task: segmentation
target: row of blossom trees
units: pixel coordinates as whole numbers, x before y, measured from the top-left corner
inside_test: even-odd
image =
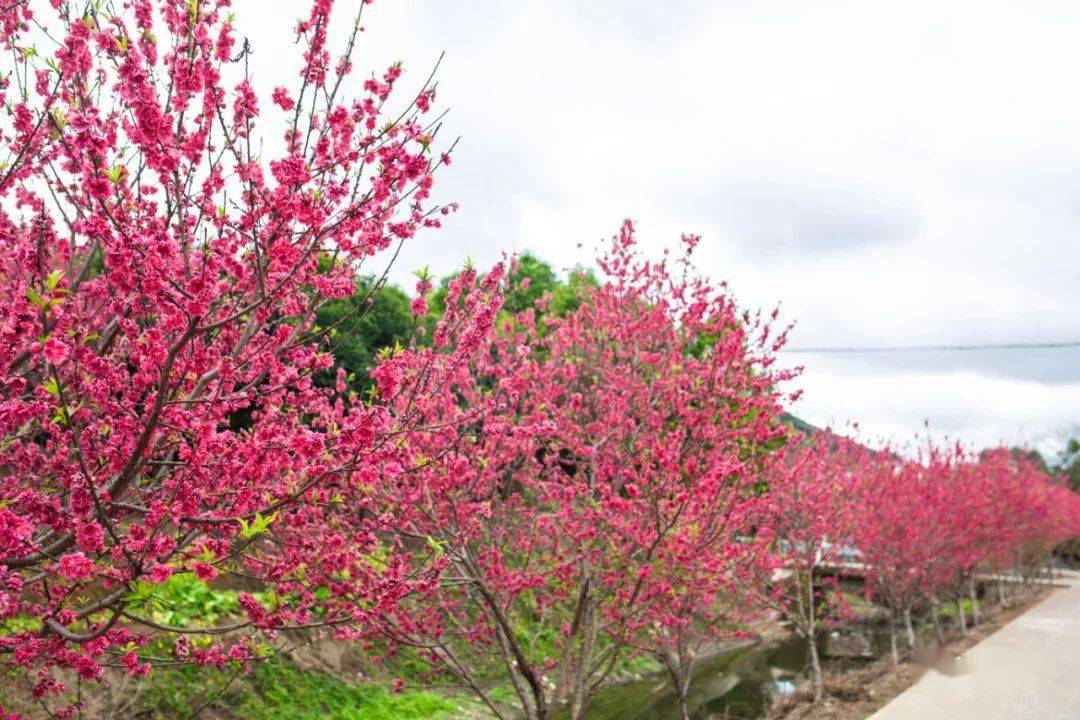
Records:
[[[916,452],[901,454],[888,448],[873,451],[848,439],[826,433],[798,445],[785,460],[773,466],[771,489],[765,501],[771,509],[770,531],[775,538],[777,581],[767,595],[808,641],[815,695],[820,700],[823,690],[821,669],[815,645],[821,624],[844,615],[846,608],[841,595],[821,591],[830,576],[821,570],[846,570],[866,576],[866,595],[889,610],[892,660],[899,662],[898,632],[902,627],[909,649],[917,642],[911,613],[928,609],[938,642],[945,641],[937,612],[944,601],[955,599],[959,630],[968,631],[962,598],[966,595],[974,612],[978,613],[977,576],[996,580],[1000,590],[1003,573],[1015,572],[1026,582],[1038,570],[1056,545],[1080,531],[1080,498],[1063,484],[1040,471],[1031,458],[1002,448],[974,454],[957,445],[937,447],[929,443]]]
[[[43,711],[63,715],[79,711],[69,685],[101,679],[109,668],[144,675],[155,664],[249,665],[323,632],[393,653],[407,648],[473,690],[500,718],[514,714],[492,696],[493,682],[511,685],[526,718],[583,717],[596,690],[632,655],[650,653],[666,667],[688,718],[687,693],[698,660],[768,610],[780,610],[809,641],[819,695],[818,627],[833,614],[819,571],[849,549],[861,554],[871,592],[899,616],[972,588],[977,573],[1030,567],[1080,522],[1077,498],[1010,454],[931,449],[911,459],[827,435],[809,441],[792,434],[780,410],[797,396],[775,358],[787,335],[772,316],[741,311],[725,287],[696,276],[689,260],[698,238],[686,236],[679,256],[651,262],[640,253],[628,222],[598,259],[600,276],[561,315],[548,312],[549,294],[500,313],[510,272],[467,269],[448,282],[439,319],[427,322],[428,280],[417,283],[415,341],[384,353],[371,373],[372,391],[360,398],[343,371],[330,383],[336,327],[319,327],[316,314],[326,302],[354,294],[360,273],[449,210],[430,201],[434,172],[450,158],[433,151],[439,125],[427,119],[435,94],[429,83],[395,105],[398,65],[348,91],[360,18],[346,28],[341,54],[331,56],[332,0],[315,0],[295,30],[304,55],[294,89],[276,88],[270,97],[285,122],[278,154],[260,158],[255,127],[263,112],[247,72],[248,47],[236,42],[227,0],[135,0],[93,3],[15,1],[0,8],[0,39],[15,59],[2,78],[0,201],[0,665],[26,676]],[[214,625],[170,626],[154,614],[159,587],[181,572],[242,590],[240,615]]]
[[[930,449],[907,461],[879,454],[865,478],[863,507],[876,513],[875,519],[861,524],[855,541],[868,568],[869,592],[881,596],[897,618],[903,619],[909,645],[914,642],[910,612],[917,606],[933,608],[932,618],[937,625],[937,609],[946,599],[955,598],[959,630],[967,632],[963,595],[975,600],[976,574],[995,576],[1012,569],[1026,581],[1036,572],[1054,546],[1077,532],[1078,510],[1077,495],[1039,470],[1031,460],[1001,448],[972,456],[959,447]]]
[[[914,646],[913,612],[974,591],[976,574],[1034,567],[1058,541],[1080,530],[1080,499],[1037,469],[1030,460],[999,449],[974,455],[955,445],[903,454],[869,448],[827,431],[806,439],[788,428],[779,409],[793,397],[779,389],[796,374],[776,367],[775,354],[785,341],[769,317],[740,312],[725,289],[694,274],[690,259],[698,238],[684,237],[682,255],[653,263],[639,251],[630,222],[598,258],[599,282],[584,289],[579,307],[559,317],[546,312],[547,297],[516,313],[503,313],[494,334],[466,363],[435,374],[451,380],[434,389],[421,369],[452,360],[439,349],[459,344],[452,335],[437,334],[432,345],[416,345],[393,356],[408,368],[393,406],[416,394],[440,396],[421,421],[433,431],[410,435],[414,464],[385,499],[406,498],[399,531],[438,550],[446,568],[435,596],[416,596],[399,605],[379,631],[398,646],[410,647],[475,691],[498,716],[507,712],[491,699],[485,680],[493,669],[513,686],[527,718],[547,718],[557,706],[582,718],[595,691],[629,655],[654,655],[669,672],[683,717],[688,717],[687,696],[697,661],[724,642],[744,636],[750,621],[776,610],[807,640],[816,697],[824,693],[817,641],[822,624],[843,616],[846,607],[824,572],[851,563],[866,575],[867,594],[886,606]],[[475,274],[470,270],[449,284],[448,308],[465,303]]]

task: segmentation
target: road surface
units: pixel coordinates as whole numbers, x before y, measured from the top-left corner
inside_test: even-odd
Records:
[[[1066,586],[1052,592],[1048,597],[964,654],[961,661],[966,672],[954,677],[930,670],[915,684],[870,718],[874,720],[1035,720],[1080,720],[1080,575],[1072,574],[1057,581]]]

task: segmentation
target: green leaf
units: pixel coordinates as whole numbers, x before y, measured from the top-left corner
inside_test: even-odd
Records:
[[[55,378],[47,378],[42,385],[43,389],[51,395],[55,397],[59,397],[60,391],[58,383]]]
[[[278,517],[278,513],[275,512],[268,516],[263,516],[257,512],[253,520],[250,524],[243,518],[237,519],[241,526],[240,536],[248,540],[266,532],[273,521]]]
[[[127,604],[133,606],[138,606],[147,604],[153,597],[153,587],[148,581],[140,580],[135,583],[130,592],[123,597]]]
[[[433,551],[438,558],[445,554],[445,541],[441,541],[436,539],[431,536],[427,536],[426,541],[428,545]]]
[[[59,128],[65,128],[69,123],[64,112],[58,108],[52,108],[50,112],[54,123]]]
[[[47,276],[46,286],[49,292],[54,291],[65,274],[60,270],[54,270]]]
[[[77,406],[72,406],[62,405],[54,408],[51,423],[60,425],[66,427],[69,423],[71,416],[80,408]]]
[[[27,298],[35,305],[41,309],[46,309],[48,303],[41,296],[33,287],[27,287],[26,293]]]

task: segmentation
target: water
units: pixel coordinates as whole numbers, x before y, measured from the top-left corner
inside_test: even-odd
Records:
[[[793,692],[809,664],[809,656],[805,641],[793,636],[784,640],[742,647],[717,656],[699,665],[690,689],[688,705],[693,720],[755,720],[764,716],[772,702]],[[586,716],[590,720],[671,720],[678,717],[677,698],[666,675],[658,672],[644,678],[604,687],[597,694]],[[859,664],[881,656],[888,645],[888,632],[859,630],[856,642],[845,643],[844,647],[857,649],[851,656],[826,658],[829,664]],[[824,652],[830,647],[828,640],[823,637],[819,648]],[[831,647],[840,651],[842,644],[834,642]]]

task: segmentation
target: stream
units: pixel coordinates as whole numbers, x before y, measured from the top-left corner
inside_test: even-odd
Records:
[[[806,643],[794,634],[791,638],[740,647],[718,655],[700,664],[691,685],[688,703],[693,720],[757,720],[765,716],[771,702],[792,693],[809,662]],[[654,673],[645,677],[604,687],[597,693],[586,716],[590,720],[671,720],[678,717],[677,699],[666,673]],[[826,631],[819,645],[824,660],[829,666],[862,664],[881,656],[888,650],[888,635],[884,628],[865,628],[833,633]]]

